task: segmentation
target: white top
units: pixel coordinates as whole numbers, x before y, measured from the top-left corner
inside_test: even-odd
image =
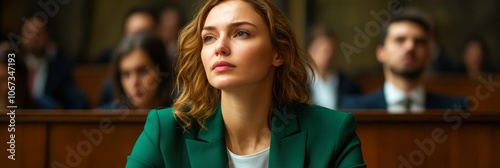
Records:
[[[425,108],[425,88],[421,85],[413,89],[407,94],[406,94],[391,83],[387,81],[386,81],[384,85],[384,90],[385,100],[387,104],[387,109],[390,114],[400,114],[405,112],[406,110],[405,106],[404,101],[407,97],[411,99],[410,112],[413,113],[420,113],[424,112]]]
[[[337,98],[338,79],[338,75],[335,73],[331,73],[333,74],[328,75],[326,80],[322,80],[320,77],[316,76],[315,80],[313,81],[311,91],[312,89],[312,94],[314,103],[321,106],[332,109],[336,109],[337,105],[337,101],[338,97]]]
[[[253,154],[245,155],[238,155],[233,153],[228,149],[227,148],[228,154],[229,168],[268,168],[269,155],[270,151],[270,146],[262,151]]]
[[[42,58],[38,58],[33,55],[27,55],[26,60],[26,65],[29,71],[35,71],[33,88],[29,88],[31,89],[31,95],[36,98],[37,98],[43,95],[45,90],[45,86],[47,82],[48,73],[48,69],[47,65],[48,63],[46,59]]]

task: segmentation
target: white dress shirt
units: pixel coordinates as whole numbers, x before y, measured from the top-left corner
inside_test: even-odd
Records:
[[[316,76],[315,80],[313,81],[311,91],[312,89],[312,95],[314,103],[321,106],[332,109],[336,109],[337,105],[337,99],[338,99],[337,95],[339,82],[337,73],[331,73],[331,74],[327,76],[326,80],[322,80],[320,77]]]
[[[390,82],[386,81],[384,84],[384,90],[385,100],[387,104],[387,109],[390,114],[400,114],[406,112],[405,104],[403,103],[407,98],[407,97],[411,99],[410,110],[411,113],[420,113],[424,112],[425,108],[425,96],[426,94],[424,86],[420,85],[417,87],[413,89],[407,94],[405,93]]]
[[[44,93],[48,75],[48,70],[47,63],[48,65],[47,59],[43,58],[40,58],[33,55],[27,55],[26,58],[26,65],[29,71],[37,71],[34,75],[33,88],[29,88],[31,89],[31,95],[36,98],[42,96]]]

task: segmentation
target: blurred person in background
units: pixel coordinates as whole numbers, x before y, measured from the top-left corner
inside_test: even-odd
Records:
[[[140,7],[136,7],[127,12],[125,16],[123,28],[124,32],[122,39],[132,35],[138,32],[144,31],[156,35],[158,28],[159,18],[156,10],[152,8]],[[102,85],[100,100],[99,105],[104,107],[110,105],[113,101],[112,84],[111,80],[106,80]],[[99,62],[104,63],[108,63],[112,57],[114,49],[108,49],[100,53]]]
[[[155,10],[146,8],[136,8],[129,11],[130,12],[126,15],[125,26],[125,36],[130,36],[136,33],[141,31],[156,32],[158,26],[159,20],[157,12]]]
[[[461,109],[466,108],[466,103],[465,98],[451,97],[428,92],[423,85],[423,73],[431,60],[429,47],[430,33],[429,24],[419,17],[402,15],[400,16],[394,16],[381,35],[381,43],[376,51],[377,59],[383,66],[384,74],[386,79],[383,88],[371,94],[364,96],[356,96],[346,99],[341,107],[343,109],[387,109],[389,113],[395,114],[408,112],[415,113],[420,113],[427,109],[446,109],[457,108]]]
[[[172,103],[172,98],[173,83],[168,68],[170,67],[166,55],[163,42],[156,36],[148,32],[137,32],[137,33],[127,36],[122,41],[120,45],[114,54],[112,65],[112,69],[113,89],[115,101],[102,107],[105,109],[113,109],[126,107],[132,109],[150,109],[162,107],[170,107]]]
[[[170,69],[169,73],[172,74],[172,81],[175,79],[175,75],[174,71],[177,60],[177,49],[178,35],[180,30],[184,25],[186,21],[180,7],[173,5],[167,5],[160,10],[160,17],[159,28],[158,33],[159,31],[159,36],[164,42],[168,60],[171,64],[169,69]],[[178,95],[175,89],[173,95]]]
[[[34,97],[36,106],[45,109],[56,109],[60,108],[69,109],[84,109],[89,107],[85,96],[76,86],[73,79],[73,68],[70,62],[66,61],[62,55],[56,43],[53,39],[49,30],[43,21],[38,18],[28,18],[22,28],[22,37],[23,35],[22,41],[23,47],[26,51],[25,60],[28,71],[28,86],[32,96]]]
[[[490,73],[494,73],[495,71],[492,65],[491,66],[491,61],[489,55],[489,50],[485,42],[482,38],[476,37],[472,37],[467,39],[464,45],[462,56],[462,64],[458,67],[457,71],[466,75],[472,79],[476,79],[480,75],[482,75]]]
[[[174,62],[175,56],[177,52],[177,47],[178,35],[181,28],[185,25],[184,17],[179,7],[173,5],[169,5],[164,7],[164,8],[160,10],[159,19],[159,23],[158,32],[159,36],[163,41],[165,43],[165,47],[167,51],[168,58]]]
[[[358,84],[337,69],[335,65],[337,50],[337,46],[338,42],[336,37],[332,30],[322,26],[314,26],[310,34],[308,51],[316,66],[315,71],[315,78],[310,87],[314,103],[331,109],[337,109],[337,105],[341,102],[344,95],[360,94],[361,90]]]
[[[151,8],[141,7],[133,8],[125,14],[123,25],[123,37],[131,35],[137,32],[142,31],[156,32],[159,21],[157,11]],[[106,63],[110,62],[114,49],[106,49],[99,54],[97,62],[102,63]]]
[[[436,24],[435,19],[432,15],[418,8],[410,8],[405,9],[402,15],[406,15],[408,16],[421,18],[424,21],[429,25],[429,45],[430,59],[429,68],[426,68],[427,71],[438,73],[444,73],[455,72],[455,65],[453,64],[443,46],[443,45],[438,36],[438,28]]]

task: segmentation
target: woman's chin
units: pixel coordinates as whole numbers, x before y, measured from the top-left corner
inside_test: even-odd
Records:
[[[136,99],[131,101],[132,105],[136,107],[137,108],[143,107],[144,105],[144,100],[139,98]]]
[[[211,84],[211,86],[217,89],[223,90],[228,89],[230,89],[232,85],[228,84]]]
[[[221,82],[212,82],[210,83],[212,87],[222,90],[228,90],[236,88],[240,85],[234,82],[224,81],[225,82],[219,81]]]
[[[237,84],[234,81],[227,78],[216,78],[212,80],[209,80],[210,85],[215,88],[223,90],[224,89],[228,89],[233,87]]]

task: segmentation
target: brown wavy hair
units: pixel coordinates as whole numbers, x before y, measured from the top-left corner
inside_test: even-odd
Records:
[[[206,18],[213,7],[225,0],[209,0],[203,6],[191,22],[181,30],[179,38],[177,68],[177,88],[180,94],[173,104],[174,110],[174,115],[185,131],[191,127],[193,118],[204,129],[203,120],[213,114],[219,104],[221,93],[219,89],[212,87],[209,83],[204,70],[201,58],[202,42],[201,31]],[[310,99],[308,88],[310,81],[309,73],[313,73],[313,64],[311,59],[308,54],[299,48],[296,37],[293,31],[290,23],[284,14],[273,4],[268,0],[244,0],[253,7],[258,14],[263,18],[269,30],[272,44],[275,49],[284,60],[284,64],[276,68],[273,84],[273,100],[275,105],[282,106],[296,106],[302,104],[308,103]]]

